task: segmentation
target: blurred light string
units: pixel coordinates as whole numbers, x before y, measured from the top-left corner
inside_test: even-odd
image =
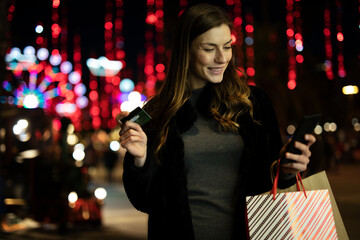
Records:
[[[76,34],[73,39],[73,64],[67,61],[68,57],[67,45],[68,41],[68,19],[67,17],[68,11],[67,7],[61,5],[61,0],[53,0],[52,9],[52,22],[53,20],[52,28],[52,55],[60,55],[62,64],[61,62],[60,68],[65,66],[67,63],[69,74],[69,80],[73,84],[71,92],[69,91],[64,95],[65,99],[59,106],[67,107],[65,106],[74,106],[73,111],[68,115],[77,131],[82,131],[82,124],[83,114],[81,109],[87,104],[83,103],[85,98],[87,103],[87,98],[83,96],[85,94],[86,88],[83,84],[82,79],[81,49],[80,35]],[[69,81],[62,81],[61,82],[60,86],[64,87]],[[61,11],[61,19],[59,14]]]
[[[288,81],[287,85],[289,89],[293,90],[296,86],[296,64],[294,56],[295,55],[294,50],[295,52],[294,36],[295,32],[294,23],[294,17],[293,13],[294,1],[292,0],[287,0],[286,5],[287,14],[286,17],[287,31],[286,29],[287,41],[288,65]]]
[[[325,59],[324,68],[327,79],[332,80],[334,79],[334,76],[332,66],[333,51],[332,47],[331,38],[331,12],[329,6],[326,6],[324,12],[324,32],[323,30],[324,36],[325,55]]]
[[[245,42],[246,60],[246,64],[245,69],[246,67],[246,73],[248,77],[247,82],[248,80],[248,84],[253,85],[255,85],[255,68],[254,61],[255,63],[254,44],[254,27],[253,22],[254,22],[253,18],[253,14],[251,12],[247,12],[245,16],[245,20],[246,24],[245,29]]]
[[[344,78],[346,77],[346,73],[344,63],[344,59],[343,46],[344,36],[342,26],[342,19],[343,11],[342,7],[341,2],[340,0],[336,0],[336,8],[337,12],[336,21],[336,37],[338,45],[338,54],[337,58],[338,62],[338,75],[340,78]]]
[[[112,96],[111,121],[110,119],[108,125],[112,129],[117,124],[115,118],[120,112],[120,105],[118,100],[121,94],[119,87],[121,80],[121,76],[125,70],[122,70],[127,66],[125,61],[126,55],[124,49],[123,51],[124,43],[123,29],[123,25],[124,7],[123,9],[124,1],[122,0],[115,0],[115,7],[114,30],[114,40],[115,44],[114,51],[114,59],[120,61],[122,64],[122,69],[119,73],[119,76],[114,76],[112,80],[113,87]]]
[[[240,0],[226,0],[226,3],[229,8],[228,13],[233,22],[234,29],[232,33],[233,42],[234,50],[235,63],[238,68],[240,67],[243,68],[244,58],[243,46],[244,40],[244,35],[242,31],[242,25],[243,21],[242,14],[242,5]]]
[[[10,0],[8,3],[9,8],[8,6],[7,20],[10,22],[13,20],[14,14],[16,8],[15,6],[16,0]]]
[[[228,12],[233,22],[234,30],[232,34],[234,49],[235,65],[236,63],[237,68],[242,69],[247,75],[247,82],[251,85],[255,85],[255,69],[254,38],[254,20],[253,13],[249,10],[245,15],[245,21],[243,21],[242,12],[242,5],[240,0],[226,0],[226,4],[227,4],[229,8]],[[240,70],[238,75],[242,76],[242,72]],[[245,26],[246,27],[242,27],[244,22]]]
[[[53,49],[57,49],[59,46],[59,36],[61,32],[61,28],[59,25],[59,12],[60,0],[53,0],[52,3],[52,23],[51,27],[52,37],[52,47]]]
[[[67,52],[68,44],[68,8],[63,6],[57,11],[61,11],[61,17],[59,21],[58,20],[60,27],[61,31],[59,37],[60,44],[59,46],[60,54],[62,58],[62,61],[67,61],[68,59],[68,50]],[[60,4],[60,0],[54,0],[55,4]]]
[[[147,13],[145,21],[147,28],[145,31],[145,48],[144,65],[145,85],[140,84],[137,88],[138,92],[143,92],[148,96],[154,95],[156,90],[156,85],[157,81],[161,81],[165,79],[164,70],[165,55],[164,57],[165,49],[163,39],[164,24],[163,17],[164,14],[163,9],[163,0],[147,0]],[[156,68],[156,66],[164,66],[164,67],[160,67]]]
[[[79,79],[74,81],[73,84],[74,85],[73,89],[79,88],[79,86],[83,86],[82,77],[82,64],[81,57],[82,59],[81,48],[81,39],[79,34],[75,34],[73,41],[73,60],[74,70],[73,74],[79,73]],[[66,99],[71,103],[76,105],[77,107],[74,113],[70,117],[74,126],[77,131],[81,131],[82,130],[82,126],[83,114],[80,108],[79,109],[80,104],[77,104],[79,98],[81,101],[82,94],[76,91],[71,91],[75,94],[73,99],[69,98]]]
[[[89,113],[91,117],[91,124],[92,128],[96,130],[100,129],[101,125],[100,111],[99,102],[99,91],[98,93],[99,85],[97,79],[97,77],[92,74],[89,74],[89,91],[90,89],[89,96],[90,102]],[[86,124],[86,126],[88,125],[90,124]]]
[[[157,21],[155,24],[155,31],[156,53],[155,68],[156,80],[159,81],[163,81],[165,78],[165,65],[166,59],[165,52],[164,35],[163,37],[164,27],[164,13],[163,9],[164,5],[163,0],[155,0],[155,15],[157,19]],[[150,88],[152,92],[149,92],[149,95],[153,95],[155,92],[155,84],[156,82],[149,84],[148,88]]]
[[[254,32],[253,15],[251,11],[247,12],[245,15],[245,22],[242,15],[242,5],[241,0],[226,0],[226,4],[228,7],[228,13],[233,22],[234,28],[232,34],[232,41],[236,68],[237,66],[239,76],[242,78],[245,72],[247,75],[247,82],[251,85],[255,85],[255,68],[254,64],[255,60],[254,47]]]
[[[104,39],[105,57],[110,60],[114,60],[114,48],[113,35],[114,31],[113,22],[113,0],[105,0],[105,6]],[[107,128],[109,123],[111,107],[111,103],[109,100],[114,89],[112,82],[113,76],[105,76],[104,88],[104,92],[100,92],[100,112],[101,124],[102,128]],[[99,83],[102,84],[102,82]]]
[[[297,85],[297,63],[299,64],[304,61],[303,55],[301,53],[303,50],[302,24],[301,15],[301,11],[300,0],[286,0],[286,8],[287,12],[286,17],[286,22],[287,28],[286,32],[288,43],[287,41],[288,63],[288,81],[287,85],[290,90],[294,90]]]

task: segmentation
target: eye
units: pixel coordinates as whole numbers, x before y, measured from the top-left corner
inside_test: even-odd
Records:
[[[211,48],[213,49],[208,48],[204,48],[204,51],[209,52],[213,51],[215,49]]]
[[[224,46],[223,49],[228,50],[232,49],[232,47],[230,46]]]

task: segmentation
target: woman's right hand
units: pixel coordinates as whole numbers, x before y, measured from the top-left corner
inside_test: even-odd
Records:
[[[129,115],[129,112],[122,112],[115,117],[120,127],[120,133],[119,131],[120,141],[120,145],[127,150],[130,154],[134,156],[134,162],[135,166],[140,167],[144,166],[146,158],[147,148],[147,137],[142,129],[139,124],[129,121],[123,123],[119,120]]]

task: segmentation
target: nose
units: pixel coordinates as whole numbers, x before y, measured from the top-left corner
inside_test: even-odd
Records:
[[[222,50],[219,49],[216,53],[215,59],[214,59],[216,63],[226,63],[227,61],[227,57],[226,53]]]

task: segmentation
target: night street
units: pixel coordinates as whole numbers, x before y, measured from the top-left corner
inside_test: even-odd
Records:
[[[30,228],[9,234],[5,235],[4,239],[19,240],[26,240],[30,239],[37,240],[89,240],[93,239],[114,240],[139,240],[146,239],[146,228],[147,216],[135,210],[128,201],[121,183],[117,183],[105,184],[104,186],[108,193],[105,204],[103,208],[103,226],[99,228],[72,229],[66,234],[60,235],[54,230],[47,230],[39,228]],[[360,202],[360,178],[352,177],[360,175],[360,164],[342,165],[337,171],[332,171],[327,173],[333,191],[348,234],[350,239],[359,239],[360,235]],[[29,220],[28,224],[34,226],[33,222]]]

